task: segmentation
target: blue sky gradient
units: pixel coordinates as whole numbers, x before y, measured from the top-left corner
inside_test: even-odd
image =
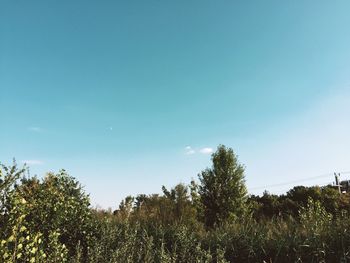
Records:
[[[350,29],[350,1],[95,1],[5,1],[0,1],[0,161],[8,164],[14,156],[20,162],[28,161],[32,173],[41,176],[48,171],[64,168],[86,186],[94,204],[115,207],[122,198],[129,194],[159,192],[162,184],[170,187],[179,182],[188,182],[210,164],[210,151],[221,143],[233,148],[247,168],[246,176],[248,188],[295,180],[343,169],[350,169],[349,139]],[[315,183],[331,182],[331,177]],[[270,190],[276,192],[286,190],[288,187]]]

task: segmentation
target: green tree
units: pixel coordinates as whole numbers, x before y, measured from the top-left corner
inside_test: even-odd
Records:
[[[188,186],[180,183],[173,188],[169,191],[163,185],[162,190],[169,206],[169,217],[171,214],[172,223],[176,222],[187,223],[194,223],[197,217],[196,210],[191,201],[190,196],[188,190]]]
[[[45,217],[41,216],[44,213],[48,214],[47,208],[37,204],[40,202],[47,204],[49,200],[40,200],[52,192],[52,189],[47,189],[43,187],[44,192],[40,195],[33,191],[38,189],[40,182],[36,179],[24,179],[25,168],[18,169],[16,162],[11,166],[0,165],[0,191],[1,195],[0,208],[0,224],[1,228],[0,235],[0,261],[5,263],[24,262],[66,262],[68,251],[65,244],[62,242],[63,232],[60,228],[56,226]]]
[[[128,220],[133,210],[133,206],[134,200],[135,198],[129,195],[124,200],[123,199],[119,205],[119,210],[117,210],[113,213],[116,215],[120,218],[124,220]]]
[[[91,245],[92,237],[95,228],[91,213],[89,197],[84,191],[82,187],[76,179],[70,176],[63,170],[56,174],[48,173],[41,181],[35,177],[21,179],[21,184],[17,186],[16,190],[26,201],[28,205],[28,211],[26,218],[29,230],[43,233],[42,237],[44,244],[49,242],[51,233],[59,232],[59,241],[67,247],[70,256],[75,255],[78,243],[82,251],[83,255],[87,255],[89,245]]]
[[[244,212],[246,207],[247,193],[244,177],[244,166],[239,163],[237,157],[231,148],[227,148],[223,145],[219,145],[216,152],[212,154],[212,168],[208,168],[199,174],[200,183],[199,190],[200,199],[203,205],[204,211],[204,219],[207,226],[211,227],[220,224],[225,221],[240,215]]]

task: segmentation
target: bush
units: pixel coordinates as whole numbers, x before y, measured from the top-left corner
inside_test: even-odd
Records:
[[[7,262],[63,262],[77,253],[76,249],[78,243],[85,258],[87,258],[88,254],[88,250],[91,245],[95,225],[92,219],[91,211],[89,207],[89,199],[77,181],[71,177],[63,170],[56,174],[50,173],[40,181],[36,178],[25,178],[23,175],[26,169],[18,169],[16,163],[11,167],[2,166],[0,171],[1,179],[1,220],[2,224],[1,241],[1,249],[0,253],[3,259]]]

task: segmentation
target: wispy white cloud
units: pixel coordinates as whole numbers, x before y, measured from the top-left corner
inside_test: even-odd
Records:
[[[185,154],[187,155],[191,155],[195,154],[195,150],[190,146],[186,146],[185,149]]]
[[[209,147],[205,147],[198,150],[195,149],[190,146],[186,146],[185,149],[185,154],[187,155],[191,155],[199,153],[202,154],[209,154],[213,153],[213,149]]]
[[[207,147],[200,149],[200,151],[199,152],[203,154],[209,154],[213,153],[213,149],[209,147]]]
[[[40,160],[22,160],[21,162],[28,165],[40,165],[44,164],[44,162]]]
[[[32,132],[41,132],[44,130],[42,128],[35,126],[30,126],[32,127],[28,127],[28,130]]]

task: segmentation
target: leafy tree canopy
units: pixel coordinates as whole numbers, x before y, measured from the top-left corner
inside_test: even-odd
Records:
[[[204,208],[204,216],[206,225],[210,227],[235,217],[243,213],[246,207],[247,190],[245,185],[244,176],[244,166],[238,162],[237,156],[236,156],[231,148],[228,148],[223,145],[219,145],[216,152],[212,154],[212,168],[208,168],[199,174],[200,185],[199,190],[200,199]]]

